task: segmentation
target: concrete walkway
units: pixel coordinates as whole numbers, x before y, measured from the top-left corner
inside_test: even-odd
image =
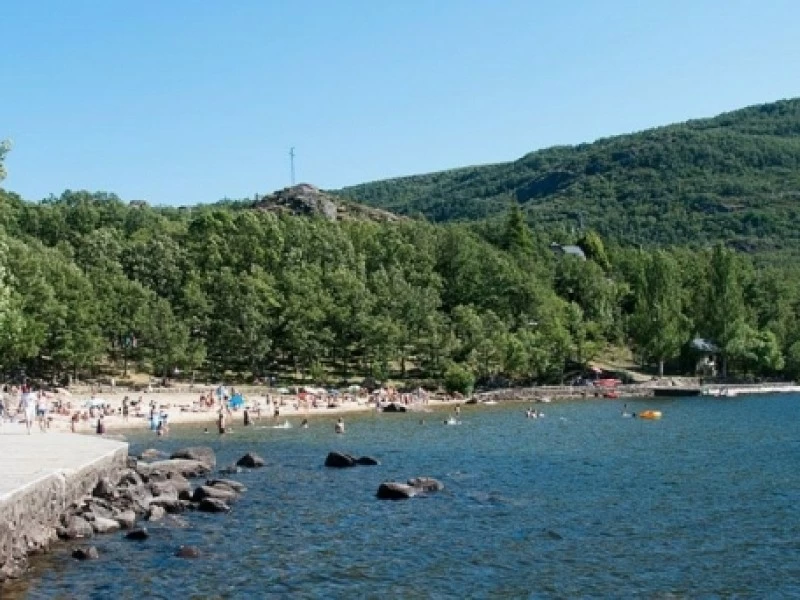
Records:
[[[28,436],[24,425],[6,422],[0,425],[0,504],[10,497],[44,479],[56,474],[69,475],[104,460],[123,449],[127,449],[127,443],[95,436],[49,431],[45,433],[40,432],[36,426]]]

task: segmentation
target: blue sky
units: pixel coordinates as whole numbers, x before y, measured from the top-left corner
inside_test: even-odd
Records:
[[[297,148],[297,179],[329,189],[389,177],[513,159],[537,148],[583,141],[800,95],[796,66],[800,63],[800,3],[795,0],[646,0],[538,2],[534,0],[237,0],[233,2],[174,0],[5,0],[0,15],[0,83],[0,137],[14,140],[4,186],[33,201],[69,189],[113,191],[126,200],[144,199],[156,204],[191,204],[268,192],[289,184],[289,147]]]

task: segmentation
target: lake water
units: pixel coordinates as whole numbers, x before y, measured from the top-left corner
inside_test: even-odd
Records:
[[[726,597],[800,597],[800,395],[725,399],[706,398],[627,400],[630,411],[657,408],[665,414],[660,422],[621,418],[622,400],[594,400],[541,405],[545,419],[525,419],[523,404],[464,408],[459,426],[443,426],[444,412],[427,414],[423,425],[418,414],[369,414],[345,416],[348,431],[342,437],[333,434],[334,417],[312,420],[310,429],[238,429],[224,438],[174,426],[169,439],[157,440],[144,432],[130,435],[133,453],[149,446],[169,450],[192,444],[212,445],[222,466],[251,450],[266,458],[268,467],[234,476],[250,488],[227,516],[184,513],[187,526],[152,525],[150,540],[136,544],[114,534],[94,539],[102,559],[83,563],[71,560],[67,546],[36,562],[21,598],[204,598],[371,598]],[[427,497],[397,502],[376,500],[375,493],[380,481],[420,475],[440,478],[447,490]],[[380,458],[382,466],[335,470],[322,467],[327,452],[334,449]],[[180,544],[198,545],[204,556],[186,561],[172,556]]]

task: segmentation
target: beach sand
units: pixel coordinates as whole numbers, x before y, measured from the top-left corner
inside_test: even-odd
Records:
[[[149,429],[151,405],[155,405],[156,414],[166,414],[169,425],[190,424],[209,426],[217,422],[220,406],[215,397],[211,407],[199,399],[212,396],[215,388],[210,386],[197,386],[191,391],[173,391],[167,390],[145,393],[106,389],[93,394],[87,390],[62,391],[48,396],[50,402],[49,429],[55,431],[71,431],[72,414],[79,412],[82,417],[75,424],[75,433],[92,433],[96,431],[100,409],[89,410],[93,402],[107,407],[103,420],[106,434],[138,428]],[[244,407],[248,408],[251,420],[281,423],[287,418],[311,418],[329,415],[376,410],[376,396],[367,394],[332,397],[317,397],[317,407],[312,406],[311,397],[303,398],[296,395],[279,395],[256,390],[243,392]],[[379,398],[383,406],[393,401],[402,404],[407,397],[409,403],[407,410],[423,412],[436,407],[464,403],[464,399],[441,395],[428,394],[424,400],[409,395],[385,396]],[[243,408],[226,413],[227,424],[237,426],[243,422]],[[129,399],[129,414],[127,420],[122,415],[122,404],[125,397]],[[17,401],[13,396],[7,403],[14,416]],[[279,417],[273,416],[276,405],[279,411]],[[39,426],[35,425],[32,433],[39,433]],[[61,413],[57,408],[58,404],[64,407]]]

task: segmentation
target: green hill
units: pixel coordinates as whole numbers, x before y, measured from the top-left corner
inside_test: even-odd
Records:
[[[793,225],[800,212],[800,98],[740,109],[714,117],[599,140],[594,143],[550,148],[533,152],[516,161],[380,181],[344,188],[336,193],[362,203],[407,215],[421,214],[433,221],[476,220],[504,213],[511,197],[522,204],[532,228],[540,230],[561,226],[568,231],[582,224],[623,243],[648,244],[704,244],[720,239],[743,251],[800,250],[800,231]]]

